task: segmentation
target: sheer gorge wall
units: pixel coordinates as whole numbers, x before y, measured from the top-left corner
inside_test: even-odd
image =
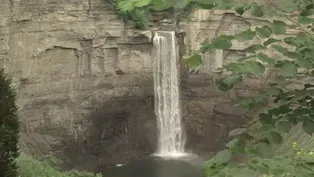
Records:
[[[120,163],[132,158],[144,156],[153,153],[156,147],[156,120],[154,110],[154,104],[152,54],[152,36],[151,29],[146,31],[140,31],[124,24],[112,11],[108,10],[102,0],[52,1],[29,0],[31,1],[4,0],[0,8],[0,62],[11,75],[18,95],[19,114],[21,118],[23,130],[21,136],[20,148],[27,153],[35,155],[46,154],[55,154],[69,158],[75,166],[81,166],[87,168],[86,164],[107,164]],[[200,72],[196,73],[189,73],[187,68],[181,67],[181,92],[182,116],[187,136],[187,149],[199,154],[207,155],[223,147],[229,130],[244,123],[243,112],[229,105],[238,98],[246,96],[251,92],[245,86],[228,94],[223,93],[217,90],[214,85],[215,76],[212,71],[222,64],[245,54],[241,50],[241,46],[235,45],[239,47],[205,55],[205,63]],[[178,36],[178,43],[181,47],[180,51],[188,50],[190,46],[197,48],[207,37],[208,41],[219,34],[232,33],[236,30],[247,28],[258,23],[252,19],[242,19],[230,13],[195,11],[189,20],[180,25],[181,30],[186,33],[183,39]],[[163,24],[156,24],[152,30],[157,29]]]

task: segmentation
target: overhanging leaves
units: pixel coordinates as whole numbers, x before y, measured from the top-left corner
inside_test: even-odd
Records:
[[[241,15],[246,11],[252,7],[250,6],[248,6],[248,5],[244,3],[242,3],[238,4],[235,8],[235,11],[240,15]]]
[[[273,152],[270,146],[268,145],[270,144],[265,143],[261,143],[257,145],[256,152],[258,155],[264,158],[268,158],[272,156],[273,154]]]
[[[288,133],[291,129],[293,126],[293,125],[290,121],[286,120],[282,121],[281,121],[277,123],[277,125],[278,129],[284,132],[287,132]]]
[[[230,150],[226,149],[222,151],[221,151],[216,154],[216,156],[212,157],[215,159],[215,163],[218,165],[219,165],[229,162],[229,161],[231,158],[232,154]]]
[[[285,34],[286,30],[286,26],[287,26],[285,23],[285,22],[277,20],[274,20],[271,26],[272,31],[276,34]]]
[[[254,44],[244,49],[245,52],[251,53],[255,53],[257,51],[266,49],[263,45],[259,44]]]
[[[253,4],[251,8],[251,15],[257,17],[262,17],[264,14],[262,9],[261,6],[257,5],[258,4]]]
[[[234,38],[239,41],[243,41],[252,40],[254,37],[256,33],[250,29],[246,30],[235,35]]]
[[[307,25],[313,23],[314,21],[314,19],[312,18],[300,16],[299,15],[298,22],[303,25]]]
[[[197,2],[196,4],[196,8],[197,7],[201,9],[205,9],[209,10],[214,8],[215,6],[215,4],[213,3],[208,4],[206,3]]]
[[[242,75],[235,75],[228,77],[226,79],[225,78],[223,82],[226,84],[234,86],[236,84],[242,82]]]
[[[314,132],[314,121],[310,119],[305,119],[307,120],[303,121],[302,127],[305,132],[312,136]]]
[[[232,74],[227,77],[225,75],[216,82],[220,90],[227,91],[233,88],[247,78],[260,81],[258,87],[262,88],[262,90],[250,97],[241,98],[240,105],[249,109],[266,107],[259,116],[243,128],[237,129],[230,132],[230,136],[235,138],[226,145],[232,153],[244,153],[248,157],[251,164],[248,169],[247,173],[238,173],[240,169],[247,169],[247,163],[241,164],[242,166],[221,160],[218,166],[213,160],[210,168],[211,176],[234,176],[236,177],[248,175],[250,170],[253,169],[253,173],[263,171],[267,174],[275,176],[280,174],[284,174],[283,168],[293,168],[300,169],[291,162],[287,163],[291,167],[284,167],[285,163],[277,159],[273,154],[273,145],[282,144],[283,140],[281,133],[288,133],[295,124],[303,123],[303,130],[309,134],[313,134],[314,130],[314,110],[314,98],[311,87],[293,90],[295,81],[299,81],[304,78],[312,79],[313,75],[314,57],[314,35],[313,37],[314,30],[312,25],[313,21],[311,16],[313,12],[314,4],[305,4],[299,6],[300,14],[292,14],[295,16],[299,15],[299,21],[295,22],[295,18],[288,19],[289,23],[289,27],[297,27],[301,32],[296,35],[291,32],[287,33],[287,25],[284,20],[276,20],[280,18],[272,16],[273,22],[268,25],[256,27],[253,32],[254,26],[249,29],[232,36],[224,36],[215,38],[211,44],[203,45],[206,50],[201,51],[212,51],[215,49],[230,50],[232,39],[252,45],[242,50],[247,54],[239,59],[229,62],[222,67],[229,72],[223,74]],[[238,4],[234,9],[240,15],[244,14],[249,7],[252,15],[256,17],[261,17],[269,10],[254,3],[248,6],[244,4]],[[273,48],[279,55],[272,55]],[[234,90],[238,92],[237,88],[242,89],[242,84]],[[245,135],[252,137],[246,140]],[[256,160],[253,163],[250,158]],[[258,37],[261,41],[259,44]],[[299,172],[303,174],[306,172]]]
[[[184,62],[188,65],[189,68],[194,69],[198,67],[203,63],[201,55],[197,54],[190,56],[184,56],[183,58]]]
[[[285,62],[280,68],[280,72],[279,70],[280,75],[286,77],[290,77],[295,76],[297,72],[297,68],[296,65],[291,62]]]
[[[271,36],[272,32],[271,28],[267,26],[264,26],[260,28],[258,26],[255,30],[257,34],[260,38],[267,38]]]
[[[300,16],[309,16],[314,15],[314,9],[312,8],[310,9],[306,9],[300,13]]]
[[[272,131],[271,132],[267,134],[267,138],[269,141],[269,142],[277,144],[281,144],[283,142],[283,138],[282,137],[279,133]]]
[[[262,61],[267,63],[271,65],[274,65],[275,64],[275,60],[269,57],[265,54],[261,53],[259,53],[258,55],[257,53],[257,58]]]
[[[265,67],[260,62],[254,61],[248,61],[239,63],[234,62],[229,64],[224,67],[227,71],[230,71],[239,74],[250,74],[259,75],[265,72]]]
[[[226,35],[222,35],[212,40],[212,46],[216,49],[229,49],[232,45],[231,40],[235,37]]]
[[[271,44],[282,41],[277,39],[271,38],[270,38],[262,44],[266,47]]]

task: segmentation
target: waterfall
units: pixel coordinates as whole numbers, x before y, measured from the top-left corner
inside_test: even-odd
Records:
[[[180,156],[184,155],[185,139],[183,135],[180,104],[179,89],[179,60],[176,42],[175,32],[171,31],[159,31],[155,32],[155,36],[153,40],[154,48],[153,70],[154,80],[155,106],[155,113],[157,117],[158,129],[159,133],[158,140],[158,145],[156,155],[161,156]]]

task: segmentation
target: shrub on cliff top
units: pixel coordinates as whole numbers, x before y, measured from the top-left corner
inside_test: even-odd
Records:
[[[0,177],[14,177],[18,176],[17,173],[17,168],[15,160],[19,156],[19,151],[17,146],[19,137],[19,123],[17,113],[17,107],[15,101],[15,92],[10,88],[11,81],[2,68],[0,68],[0,134],[1,138],[0,139]]]

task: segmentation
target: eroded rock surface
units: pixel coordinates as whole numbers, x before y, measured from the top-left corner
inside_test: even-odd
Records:
[[[151,41],[152,35],[150,31],[140,31],[128,27],[118,18],[114,12],[110,11],[102,0],[73,0],[69,1],[61,0],[31,0],[27,1],[13,0],[4,0],[0,7],[0,62],[13,77],[13,85],[16,89],[22,126],[20,146],[24,152],[34,155],[56,155],[69,160],[69,167],[82,168],[86,169],[109,164],[123,163],[129,159],[144,156],[151,154],[156,146],[156,124],[153,106],[153,89],[151,53],[152,46]],[[204,67],[199,74],[189,74],[186,68],[182,67],[182,111],[188,139],[187,148],[196,153],[205,155],[223,148],[229,130],[243,124],[244,120],[241,113],[230,106],[237,97],[243,90],[238,91],[234,94],[223,93],[215,89],[212,68],[220,65],[218,60],[214,60],[216,55],[210,54],[206,59]],[[187,22],[191,25],[189,29],[182,27],[186,34],[186,40],[195,47],[206,36],[211,38],[217,34],[217,29],[228,29],[234,23],[234,28],[244,23],[237,17],[230,15],[226,17],[220,14],[215,16],[214,20],[205,22],[202,15],[196,16],[194,20]],[[236,49],[230,52],[222,51],[217,57],[235,58],[243,54]]]

